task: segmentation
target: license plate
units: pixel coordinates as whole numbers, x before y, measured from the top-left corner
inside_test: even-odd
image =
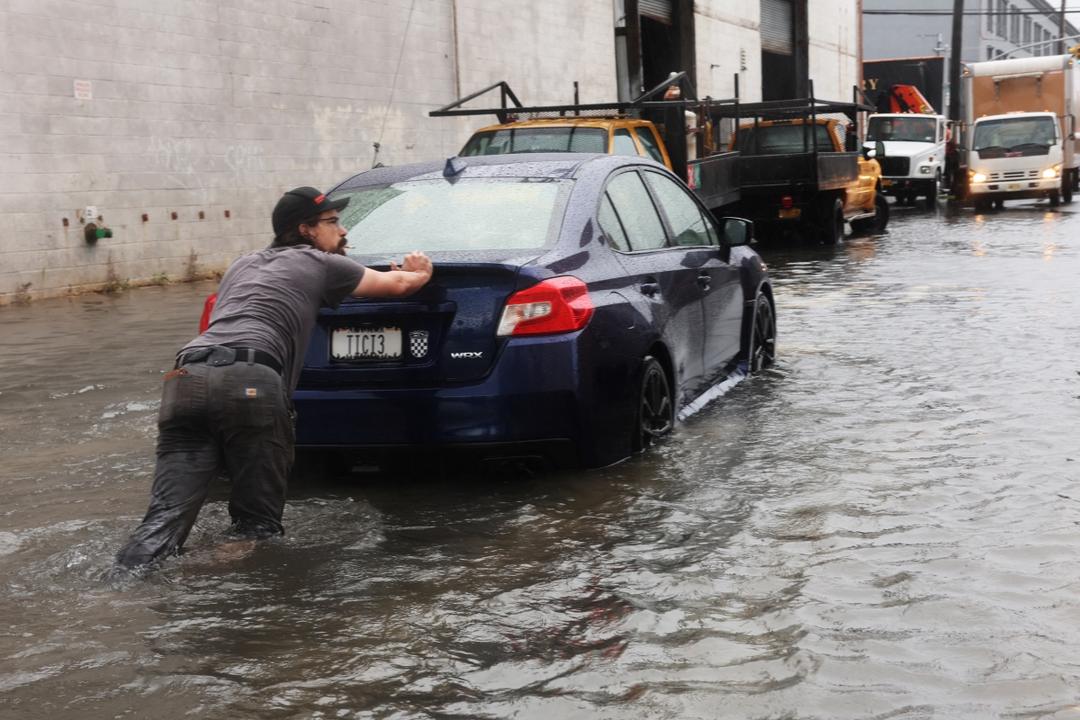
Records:
[[[1020,184],[1016,183],[1011,183],[1006,187],[1010,191],[1015,191],[1020,189]]]
[[[801,208],[789,208],[785,209],[783,208],[779,210],[779,219],[793,219],[801,217]]]
[[[331,337],[331,358],[335,360],[371,360],[400,358],[402,353],[402,334],[399,327],[382,327],[380,328],[339,328],[334,330]]]
[[[882,187],[889,187],[893,185],[894,181],[890,179],[882,179],[881,181]]]

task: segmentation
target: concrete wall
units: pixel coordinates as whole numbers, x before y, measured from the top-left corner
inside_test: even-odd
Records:
[[[809,0],[808,19],[809,49],[809,74],[814,83],[814,92],[817,97],[830,100],[847,101],[852,100],[854,87],[860,82],[860,64],[858,38],[860,18],[857,13],[856,3],[852,0]]]
[[[760,7],[758,0],[698,0],[695,4],[696,50],[699,95],[723,98],[734,95],[734,74],[739,73],[740,97],[746,101],[757,101],[761,99],[762,78],[761,74]],[[859,82],[858,32],[856,0],[808,0],[809,74],[814,83],[815,94],[820,98],[846,101],[852,97],[852,88]]]
[[[493,0],[37,0],[0,0],[0,218],[8,231],[0,238],[0,304],[88,287],[179,278],[223,270],[237,255],[271,241],[270,212],[281,192],[302,183],[327,188],[372,164],[377,141],[380,162],[399,164],[454,154],[473,129],[492,119],[430,119],[426,112],[498,80],[507,80],[525,103],[568,102],[577,79],[583,103],[616,97],[613,0],[546,0],[534,3]],[[739,60],[735,47],[745,48],[744,98],[760,98],[758,0],[702,0],[695,3],[700,93],[728,97]],[[856,77],[854,0],[812,0],[810,66],[819,96],[847,98]],[[93,206],[114,235],[89,246],[83,239],[84,208]]]

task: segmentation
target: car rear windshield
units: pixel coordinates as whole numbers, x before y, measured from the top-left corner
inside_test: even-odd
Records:
[[[934,118],[906,117],[901,118],[891,117],[876,117],[869,120],[866,140],[871,142],[878,141],[899,141],[934,142],[937,122]]]
[[[814,139],[811,135],[808,125],[777,125],[740,128],[738,139],[738,149],[745,155],[762,155],[804,153],[814,151]],[[817,152],[830,152],[835,149],[826,125],[816,124],[815,128]]]
[[[599,128],[565,127],[554,128],[512,128],[476,133],[467,142],[460,155],[464,156],[558,152],[607,153],[607,131]]]
[[[335,193],[334,197],[350,196],[350,204],[341,211],[342,225],[346,228],[350,254],[406,253],[413,250],[436,251],[458,251],[538,249],[544,247],[561,208],[560,191],[569,181],[529,178],[472,179],[462,178],[452,182],[443,179],[409,181],[386,186],[372,186]]]
[[[1046,115],[1041,117],[1013,118],[980,121],[975,124],[973,146],[982,158],[1006,157],[1006,153],[1025,155],[1046,155],[1056,140],[1056,120]]]

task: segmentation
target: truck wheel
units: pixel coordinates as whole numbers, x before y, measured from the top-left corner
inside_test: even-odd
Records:
[[[926,201],[928,209],[933,209],[936,207],[937,199],[941,189],[942,181],[941,171],[937,170],[935,176],[935,178],[929,186],[926,196]]]
[[[875,214],[873,218],[871,227],[873,234],[882,234],[885,230],[889,221],[890,213],[889,205],[885,197],[878,193],[875,197]]]
[[[826,245],[835,245],[843,236],[844,227],[843,204],[839,198],[834,198],[831,203],[825,202],[821,206],[820,225],[820,232],[819,236],[820,242]]]

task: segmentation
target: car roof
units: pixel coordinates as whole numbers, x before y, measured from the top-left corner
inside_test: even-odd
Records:
[[[476,133],[510,129],[527,128],[567,128],[580,127],[604,129],[648,126],[652,124],[648,121],[636,118],[622,117],[560,117],[556,118],[541,118],[516,121],[485,126],[475,131]]]
[[[457,157],[452,159],[461,169],[452,176],[458,178],[543,178],[555,180],[579,177],[587,170],[605,173],[622,166],[639,165],[654,166],[666,170],[663,165],[643,157],[602,154],[578,153],[528,153],[481,156]],[[413,180],[443,179],[448,159],[398,166],[376,168],[356,174],[338,185],[331,192],[373,185],[384,185]]]

